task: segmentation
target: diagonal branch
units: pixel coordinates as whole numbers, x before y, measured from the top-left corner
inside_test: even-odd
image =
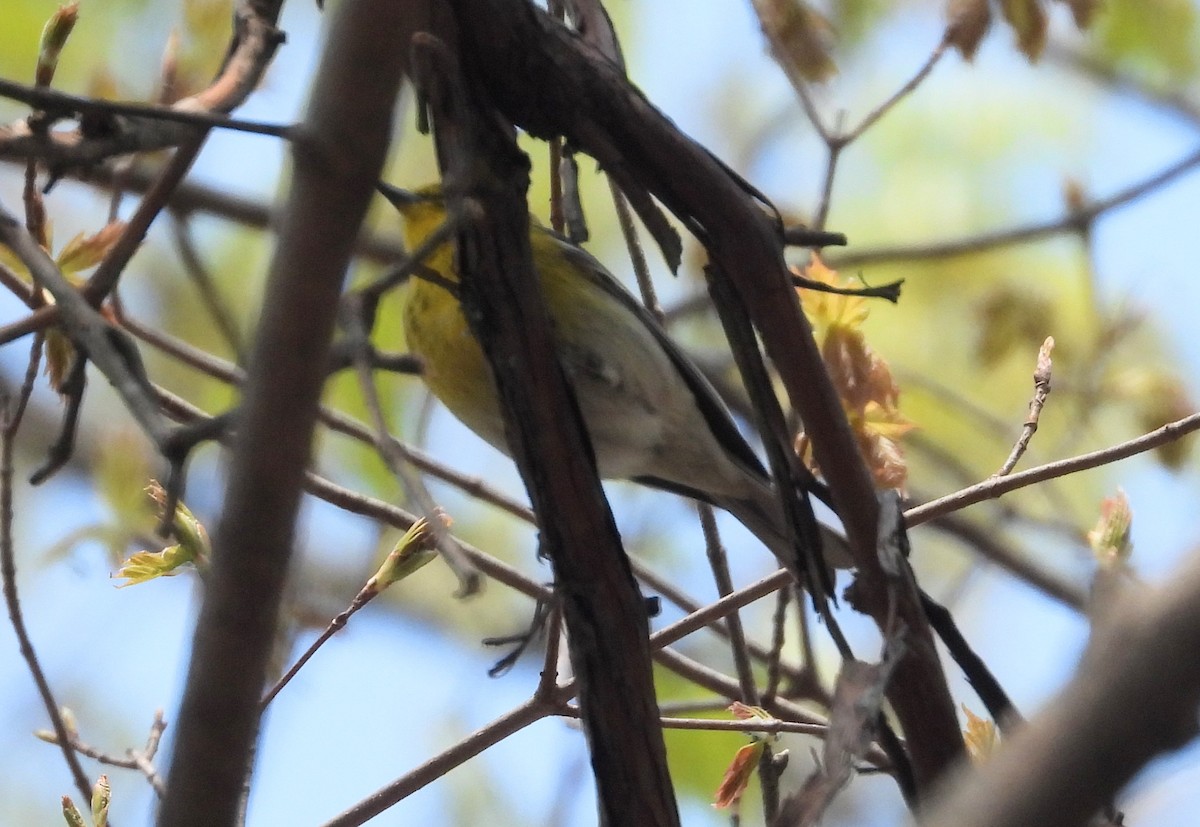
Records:
[[[168,425],[158,410],[137,349],[125,333],[114,327],[98,313],[63,275],[55,263],[12,215],[0,207],[0,243],[7,245],[29,270],[35,280],[53,296],[65,332],[80,351],[100,369],[110,381],[130,412],[156,446],[163,446],[169,432]]]
[[[1101,216],[1129,204],[1166,185],[1200,165],[1200,150],[1195,150],[1156,173],[1107,197],[1093,202],[1053,220],[982,233],[956,240],[925,244],[886,246],[831,257],[831,266],[841,269],[871,264],[907,261],[932,261],[1040,240],[1069,232],[1082,232]]]
[[[444,182],[450,208],[469,216],[456,238],[463,313],[493,366],[509,443],[539,519],[543,552],[554,566],[598,792],[601,825],[679,825],[656,703],[648,642],[646,613],[597,476],[595,462],[577,405],[556,358],[550,326],[532,265],[525,191],[528,185],[528,158],[518,151],[513,135],[478,89],[479,77],[460,71],[458,58],[443,41],[423,33],[413,38],[413,75],[429,107]]]
[[[75,166],[88,166],[117,155],[160,149],[180,144],[196,131],[193,116],[181,115],[178,120],[164,120],[156,111],[117,117],[110,112],[101,114],[89,100],[78,97],[71,105],[61,96],[45,102],[82,114],[100,115],[103,128],[98,130],[82,125],[74,130],[33,131],[24,120],[0,128],[0,157],[39,158],[54,170]],[[234,32],[226,59],[218,75],[205,90],[175,103],[170,109],[177,113],[196,113],[207,126],[207,113],[227,113],[238,107],[257,86],[284,36],[275,26],[283,0],[240,0],[234,14]],[[6,94],[14,94],[22,90],[5,85]]]
[[[508,118],[536,137],[551,138],[561,134],[596,158],[609,173],[637,180],[704,241],[711,257],[730,276],[753,321],[814,446],[817,461],[828,477],[836,508],[847,529],[865,593],[876,598],[865,602],[881,629],[888,620],[887,583],[875,555],[878,508],[872,483],[788,278],[779,228],[750,187],[699,145],[684,136],[629,83],[615,65],[584,46],[548,15],[518,0],[452,0],[463,29],[463,54],[488,86],[488,93]],[[900,617],[909,631],[910,651],[897,667],[888,694],[909,738],[919,781],[925,787],[962,754],[962,741],[952,703],[918,596],[906,593]]]
[[[1006,493],[1041,482],[1109,464],[1175,441],[1200,429],[1200,413],[1196,413],[1125,442],[1085,454],[1049,463],[1002,477],[995,477],[907,510],[904,515],[907,525],[914,526],[985,500],[997,498]]]

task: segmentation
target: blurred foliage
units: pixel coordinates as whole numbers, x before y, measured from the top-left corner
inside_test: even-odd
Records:
[[[1028,67],[1046,44],[1076,44],[1097,60],[1157,89],[1196,94],[1200,59],[1197,4],[1191,0],[1108,0],[1093,16],[1088,2],[885,2],[878,0],[771,3],[807,23],[796,43],[820,42],[822,50],[806,77],[840,73],[812,92],[830,125],[842,110],[848,127],[901,86],[939,40],[948,15],[974,13],[956,45],[982,63],[989,50],[1022,55],[985,73],[953,56],[944,58],[932,77],[843,153],[833,189],[829,227],[849,234],[852,247],[827,253],[830,262],[885,243],[930,244],[1030,221],[1031,192],[1064,191],[1061,211],[1087,202],[1075,163],[1096,147],[1091,118],[1100,99],[1045,62]],[[872,284],[906,279],[899,307],[875,303],[861,326],[867,344],[890,363],[901,391],[899,414],[919,427],[907,441],[908,487],[918,496],[937,495],[989,476],[1000,466],[1024,422],[1038,347],[1048,334],[1056,338],[1053,390],[1023,467],[1107,445],[1178,418],[1196,408],[1171,351],[1148,312],[1104,290],[1091,236],[1065,234],[1052,240],[936,259],[839,268]],[[56,88],[133,100],[175,99],[202,88],[220,63],[229,29],[231,0],[186,0],[182,3],[85,2],[55,72]],[[776,69],[748,60],[728,66],[701,101],[715,140],[736,148],[727,160],[766,190],[789,216],[812,216],[825,156]],[[154,521],[141,490],[156,469],[147,448],[112,399],[90,389],[79,453],[97,515],[82,528],[65,528],[48,547],[55,562],[97,540],[110,564],[141,543]],[[171,239],[157,226],[122,283],[130,316],[228,361],[237,357],[199,300],[195,279]],[[531,601],[495,584],[465,606],[451,598],[457,582],[444,566],[426,566],[377,602],[415,627],[436,629],[478,654],[480,637],[520,631],[532,614]],[[292,611],[300,626],[314,625],[343,609],[401,534],[378,527],[348,542],[339,523],[310,520]],[[1112,488],[1111,472],[1064,480],[1006,496],[1003,505],[978,506],[966,515],[1022,550],[1031,524],[1073,532],[1079,543],[1032,544],[1040,561],[1079,557],[1101,493]],[[186,218],[204,266],[243,335],[254,331],[271,235],[198,215]],[[379,376],[385,414],[401,437],[427,443],[429,451],[525,502],[508,461],[470,441],[439,411],[426,421],[421,386],[409,376]],[[534,560],[534,529],[441,483],[430,482],[434,497],[453,516],[455,533],[542,582],[550,572]],[[707,805],[745,735],[674,730],[666,734],[672,770],[680,792]],[[318,470],[340,484],[389,502],[404,503],[403,490],[369,445],[328,431],[319,437]],[[649,529],[628,542],[700,592],[699,555],[660,521],[662,495],[612,488],[630,514],[649,513]],[[32,81],[41,28],[55,3],[5,0],[0,38],[0,76]],[[236,403],[237,390],[151,348],[142,348],[155,381],[211,413]],[[506,822],[521,798],[490,773],[472,767],[467,782],[452,774],[458,823]],[[595,251],[619,274],[627,270],[607,191],[593,162],[580,158],[582,188]],[[104,200],[64,181],[45,199],[52,223],[84,241],[107,223]],[[388,179],[409,187],[432,180],[436,167],[428,138],[417,134],[408,96]],[[368,419],[357,377],[345,370],[326,386],[325,403],[364,422]],[[691,315],[675,327],[681,340],[707,355],[722,354],[719,328],[706,316]],[[945,541],[922,529],[917,566],[946,582],[959,579],[969,563],[925,552]],[[525,140],[535,166],[530,208],[545,218],[549,198],[547,148]],[[382,303],[374,337],[381,350],[403,350],[395,295]],[[700,290],[695,246],[679,280],[658,282],[668,308]],[[699,690],[660,668],[657,673],[662,701],[695,701]],[[644,4],[610,3],[629,51]],[[1155,455],[1170,470],[1187,466],[1188,443],[1172,443]],[[395,238],[395,214],[383,203],[370,215],[372,231]],[[0,194],[12,205],[20,193],[16,167],[0,169]],[[222,160],[236,176],[253,171],[262,157],[231,154]],[[216,494],[198,486],[200,518],[213,525]],[[348,277],[352,285],[376,277],[384,265],[358,262]],[[739,564],[757,573],[772,565],[767,555],[750,550]],[[211,452],[194,463],[205,485],[215,478]],[[728,657],[718,644],[705,643],[691,653],[704,659]],[[53,398],[41,399],[38,415],[54,422],[61,412]],[[749,613],[752,637],[766,639],[768,618]],[[808,739],[784,736],[798,766]],[[284,48],[281,60],[311,46],[297,39]],[[317,28],[310,8],[292,24]],[[267,181],[255,197],[269,202],[275,184]],[[446,743],[471,728],[455,720]],[[753,821],[755,785],[742,809]],[[0,113],[18,118],[19,108],[4,102]],[[271,81],[292,83],[279,68]],[[983,740],[985,723],[969,723]]]
[[[1195,81],[1200,67],[1200,12],[1195,3],[1188,0],[1122,0],[1106,3],[1104,13],[1098,16],[1096,49],[1100,56],[1114,62],[1117,66],[1135,71],[1143,78],[1154,83],[1177,86]]]

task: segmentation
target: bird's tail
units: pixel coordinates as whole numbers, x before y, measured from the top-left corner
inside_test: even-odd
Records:
[[[820,537],[820,549],[807,549],[802,540],[794,541],[788,539],[790,534],[785,525],[782,507],[775,492],[764,485],[760,492],[749,498],[724,498],[715,504],[733,515],[749,530],[802,582],[806,582],[808,576],[807,555],[820,553],[824,567],[849,568],[853,565],[847,540],[840,531],[817,521]]]

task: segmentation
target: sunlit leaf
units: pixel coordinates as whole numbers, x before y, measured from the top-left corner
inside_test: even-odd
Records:
[[[899,411],[900,390],[886,361],[867,344],[862,327],[869,314],[868,300],[860,296],[837,294],[804,288],[801,293],[803,307],[814,329],[814,334],[853,431],[877,485],[888,488],[902,489],[906,481],[907,471],[900,439],[915,426]],[[854,284],[826,266],[819,258],[815,257],[803,274],[810,280],[841,288],[850,287]],[[797,447],[804,460],[815,468],[807,442],[801,438]]]
[[[211,546],[207,532],[202,523],[183,502],[177,502],[172,521],[172,533],[189,554],[194,562],[201,566],[205,565],[211,554]],[[168,506],[166,492],[158,482],[152,480],[146,489],[147,494],[161,509]]]
[[[177,504],[172,523],[172,533],[179,542],[157,551],[144,550],[131,555],[112,577],[127,580],[120,587],[146,582],[159,577],[175,575],[189,564],[203,570],[211,556],[211,547],[206,529],[182,502]],[[146,490],[151,499],[161,507],[166,505],[166,493],[157,482],[152,482]]]
[[[967,707],[963,704],[962,709],[967,719],[967,725],[964,731],[964,739],[970,758],[977,763],[981,763],[987,760],[994,752],[998,744],[998,736],[995,724],[991,721],[976,715]]]
[[[714,797],[713,807],[719,809],[735,807],[745,792],[767,745],[764,741],[759,740],[745,745],[738,749],[721,782]]]
[[[56,262],[64,274],[69,276],[83,271],[100,263],[120,237],[125,227],[124,222],[117,221],[108,224],[99,231],[91,235],[80,234],[71,239],[56,257]]]
[[[814,328],[818,342],[834,328],[860,329],[869,314],[868,300],[860,296],[839,294],[809,289],[801,289],[800,294],[804,310]],[[809,280],[840,288],[856,286],[854,281],[842,278],[838,272],[826,266],[820,256],[814,256],[812,262],[804,269],[803,274]]]
[[[164,576],[175,576],[185,566],[193,562],[193,554],[181,545],[175,544],[156,552],[146,551],[139,551],[130,556],[112,576],[127,581],[117,586],[119,588],[142,583]]]

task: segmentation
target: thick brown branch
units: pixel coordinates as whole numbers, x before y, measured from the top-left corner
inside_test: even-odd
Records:
[[[827,475],[838,511],[847,529],[866,592],[879,597],[868,605],[881,626],[887,619],[886,585],[874,553],[878,509],[874,489],[786,274],[778,228],[755,199],[750,188],[710,154],[683,135],[635,89],[612,63],[581,43],[553,19],[529,5],[511,0],[452,0],[464,30],[462,53],[488,85],[488,92],[510,119],[536,136],[547,138],[563,135],[598,159],[604,168],[641,183],[703,240],[712,258],[728,273],[748,310],[813,443],[817,461]],[[921,784],[930,783],[963,752],[958,725],[928,628],[915,596],[904,602],[903,620],[909,632],[910,652],[897,668],[888,694],[909,738]]]
[[[539,519],[543,550],[554,566],[597,786],[601,825],[675,825],[679,823],[655,698],[644,603],[637,588],[599,482],[592,453],[576,403],[562,374],[531,259],[528,214],[523,194],[528,184],[528,159],[518,152],[513,137],[465,74],[460,76],[456,57],[442,42],[427,35],[414,39],[412,66],[431,113],[447,194],[471,196],[450,206],[471,215],[457,235],[463,311],[492,365],[502,403],[508,440]]]
[[[1123,785],[1155,756],[1179,748],[1197,735],[1196,708],[1200,701],[1200,661],[1194,656],[1200,645],[1200,556],[1194,554],[1189,563],[1160,590],[1130,586],[1103,607],[1079,670],[1065,690],[1013,737],[973,777],[965,778],[921,823],[927,827],[1024,827],[1028,825],[1081,825],[1110,802]]]
[[[158,823],[172,826],[234,824],[258,727],[259,703],[278,621],[278,609],[292,547],[293,528],[303,485],[342,278],[390,139],[391,116],[401,77],[395,33],[400,23],[398,4],[385,0],[347,0],[338,7],[312,95],[301,141],[295,144],[295,180],[269,275],[262,321],[250,363],[246,395],[232,459],[229,490],[215,536],[211,578],[199,619],[168,784]]]

